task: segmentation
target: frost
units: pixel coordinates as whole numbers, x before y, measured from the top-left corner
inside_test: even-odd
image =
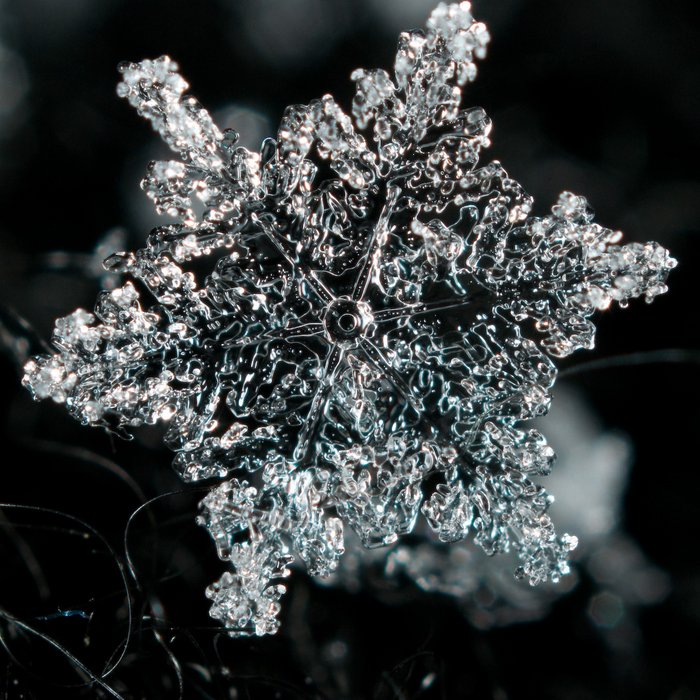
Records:
[[[83,423],[123,430],[161,422],[179,472],[188,481],[238,474],[202,500],[200,518],[233,568],[208,590],[213,615],[238,635],[274,633],[289,564],[301,561],[312,575],[330,575],[344,551],[344,529],[351,528],[367,548],[389,545],[413,530],[421,515],[440,540],[448,542],[471,536],[488,554],[515,551],[521,560],[516,574],[534,584],[566,574],[574,536],[557,536],[547,512],[551,497],[529,477],[548,473],[555,455],[541,434],[521,424],[547,412],[556,372],[553,360],[594,344],[593,312],[640,296],[649,301],[666,290],[665,278],[676,262],[657,244],[618,246],[620,235],[595,223],[584,198],[565,192],[545,218],[531,218],[532,200],[497,162],[479,163],[480,150],[489,145],[490,122],[481,108],[461,109],[462,87],[476,77],[475,60],[484,56],[489,36],[465,3],[437,6],[425,30],[401,34],[393,76],[382,70],[356,70],[351,76],[358,86],[350,117],[331,96],[286,109],[276,140],[266,139],[259,154],[238,146],[236,133],[217,129],[207,111],[185,93],[188,86],[169,57],[123,65],[118,93],[147,118],[181,160],[152,163],[141,186],[158,210],[177,221],[152,231],[143,249],[111,255],[104,264],[129,280],[100,296],[93,315],[81,310],[56,323],[54,356],[33,358],[26,366],[25,383],[36,398],[53,397]]]

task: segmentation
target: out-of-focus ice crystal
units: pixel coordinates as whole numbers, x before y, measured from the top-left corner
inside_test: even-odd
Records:
[[[9,13],[4,0],[0,0],[0,145],[6,142],[20,124],[24,115],[26,98],[29,86],[27,71],[22,57],[11,48],[11,42],[8,42],[7,21]],[[5,166],[0,161],[0,167]]]
[[[619,245],[620,234],[595,224],[585,198],[564,192],[545,218],[531,217],[532,200],[497,162],[479,163],[480,150],[489,145],[490,123],[482,108],[461,109],[462,87],[476,77],[475,59],[483,58],[490,35],[465,3],[437,6],[424,30],[401,34],[394,70],[356,70],[351,76],[358,86],[350,117],[331,96],[286,109],[276,140],[266,139],[259,154],[236,145],[236,132],[220,130],[192,96],[170,57],[124,64],[118,92],[149,120],[180,160],[151,163],[142,186],[158,211],[177,220],[153,231],[142,249],[113,255],[104,264],[129,280],[99,298],[94,314],[81,309],[56,323],[54,356],[36,357],[26,365],[25,383],[36,398],[53,397],[83,423],[125,430],[162,422],[179,471],[187,481],[237,474],[202,501],[201,519],[233,569],[209,589],[213,615],[238,635],[275,632],[283,585],[293,559],[320,577],[332,572],[344,550],[344,529],[351,528],[366,548],[386,546],[412,530],[421,514],[440,540],[450,542],[470,536],[488,555],[513,550],[520,560],[516,574],[536,584],[568,573],[567,554],[577,545],[575,536],[557,536],[547,512],[551,497],[531,479],[549,472],[555,455],[540,433],[522,424],[547,412],[556,372],[553,360],[594,344],[593,312],[638,296],[649,301],[666,290],[665,279],[675,261],[656,243]]]

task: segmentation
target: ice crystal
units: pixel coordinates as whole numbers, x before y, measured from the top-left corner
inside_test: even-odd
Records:
[[[547,485],[557,496],[550,512],[559,525],[577,533],[581,542],[572,556],[577,568],[569,579],[557,585],[524,586],[512,578],[513,554],[500,557],[483,557],[470,538],[447,546],[435,541],[430,532],[416,530],[410,542],[405,541],[390,549],[380,550],[369,556],[355,540],[346,541],[346,554],[327,583],[353,590],[363,585],[381,594],[388,580],[413,580],[422,590],[451,596],[471,623],[482,629],[538,619],[546,614],[555,600],[573,589],[579,572],[585,572],[593,612],[597,598],[616,600],[622,614],[614,625],[601,624],[591,612],[591,617],[612,644],[634,639],[636,613],[641,606],[659,602],[668,592],[667,576],[652,564],[634,541],[622,528],[622,509],[631,463],[631,446],[620,433],[602,431],[589,407],[571,390],[558,385],[553,409],[538,421],[559,453],[556,468],[547,478]],[[371,586],[378,573],[382,574],[382,586]]]
[[[483,58],[490,35],[465,3],[437,6],[423,31],[401,34],[393,75],[383,70],[356,70],[351,77],[358,84],[350,117],[331,96],[286,109],[276,140],[267,139],[258,154],[236,145],[236,132],[219,130],[168,57],[122,65],[118,92],[149,120],[180,160],[151,163],[142,185],[158,211],[178,221],[153,231],[143,249],[111,255],[104,264],[129,280],[100,296],[94,314],[79,310],[56,323],[54,355],[38,357],[27,363],[25,382],[36,398],[53,397],[84,423],[122,430],[162,422],[179,471],[188,480],[240,475],[218,486],[202,501],[200,518],[233,568],[208,590],[213,615],[236,634],[265,634],[277,630],[280,600],[291,561],[302,562],[312,575],[329,575],[344,552],[344,528],[352,528],[366,548],[389,545],[413,529],[421,513],[439,539],[448,543],[471,535],[487,554],[515,550],[521,562],[516,574],[534,584],[564,575],[575,537],[557,536],[546,510],[553,499],[529,477],[548,473],[555,455],[541,434],[522,423],[546,413],[556,372],[553,360],[594,344],[593,312],[641,295],[649,301],[666,290],[664,279],[675,261],[656,243],[619,245],[620,234],[594,223],[585,198],[564,192],[546,218],[530,217],[532,200],[497,161],[479,165],[480,150],[489,145],[490,122],[481,108],[461,109],[462,87],[476,77],[475,59]]]

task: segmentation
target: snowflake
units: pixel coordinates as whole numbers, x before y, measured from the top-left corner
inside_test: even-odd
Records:
[[[219,131],[168,57],[122,65],[119,92],[148,120],[181,160],[151,163],[142,185],[158,211],[178,221],[153,231],[140,251],[113,254],[104,264],[130,281],[100,296],[94,314],[81,309],[57,322],[53,341],[58,352],[29,361],[24,382],[36,398],[53,397],[83,423],[122,431],[145,424],[165,423],[165,442],[176,453],[175,466],[187,480],[240,475],[214,488],[201,504],[201,519],[232,569],[206,591],[213,602],[211,613],[236,635],[276,632],[284,579],[295,559],[316,576],[330,575],[344,551],[344,528],[351,528],[367,548],[390,545],[415,528],[420,514],[442,542],[457,541],[470,533],[487,554],[512,550],[521,558],[516,575],[535,583],[565,575],[576,537],[556,535],[546,509],[553,499],[529,477],[548,473],[555,455],[541,434],[521,424],[547,412],[556,371],[552,359],[594,345],[594,327],[588,318],[597,310],[643,295],[648,302],[666,290],[664,282],[675,261],[657,244],[617,246],[621,235],[595,224],[584,198],[565,192],[546,218],[530,217],[532,200],[496,161],[479,165],[480,150],[489,145],[490,123],[482,108],[460,109],[461,88],[476,77],[475,59],[484,57],[489,34],[465,3],[437,6],[423,31],[401,34],[393,76],[382,70],[356,70],[352,119],[330,96],[286,109],[276,140],[266,139],[259,154],[237,146],[235,131]]]

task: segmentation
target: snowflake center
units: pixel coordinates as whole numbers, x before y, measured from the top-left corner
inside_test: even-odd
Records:
[[[348,297],[341,297],[331,302],[325,310],[323,317],[323,324],[326,337],[334,344],[346,344],[355,342],[367,335],[372,324],[373,318],[370,308],[365,302],[352,300]]]

